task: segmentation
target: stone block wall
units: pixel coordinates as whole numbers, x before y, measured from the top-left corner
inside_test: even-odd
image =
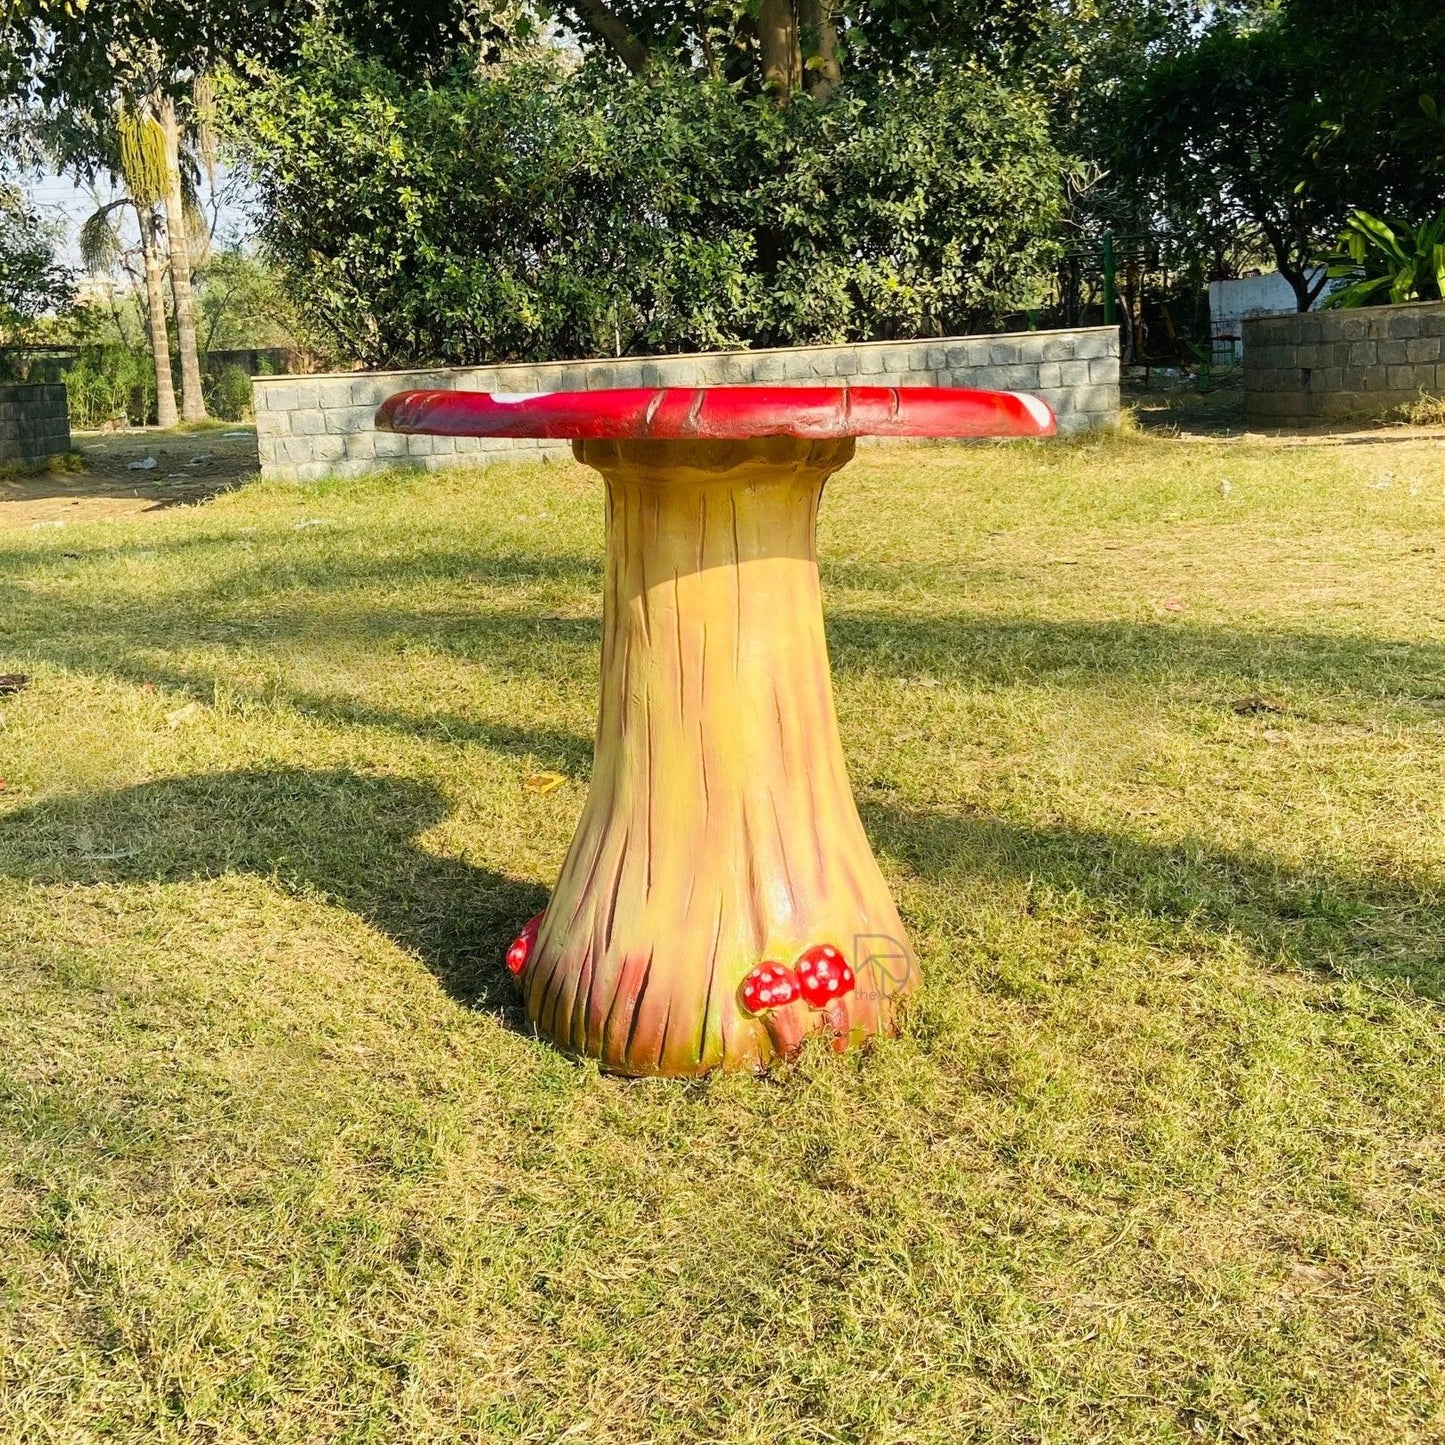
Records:
[[[36,461],[71,450],[67,390],[64,384],[22,384],[0,385],[0,461]]]
[[[309,480],[328,475],[356,475],[395,464],[437,468],[492,459],[571,455],[568,443],[505,439],[409,437],[376,432],[373,419],[376,406],[395,391],[418,388],[451,388],[514,393],[612,388],[733,384],[836,384],[959,386],[1032,392],[1050,404],[1066,434],[1117,426],[1119,405],[1119,334],[1114,327],[918,341],[443,369],[430,371],[357,372],[255,378],[255,413],[262,474],[268,478]]]
[[[1445,302],[1337,310],[1245,319],[1245,418],[1252,426],[1283,427],[1351,417],[1376,416],[1418,398],[1421,392],[1445,396]]]

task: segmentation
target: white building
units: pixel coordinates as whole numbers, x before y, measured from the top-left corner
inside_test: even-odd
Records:
[[[1236,360],[1243,356],[1243,321],[1246,317],[1291,313],[1297,310],[1295,294],[1289,282],[1278,271],[1249,277],[1211,282],[1209,289],[1210,330],[1216,362],[1227,362],[1232,354]],[[1323,290],[1310,309],[1317,308],[1325,296]],[[1321,267],[1310,272],[1312,281],[1321,275]]]

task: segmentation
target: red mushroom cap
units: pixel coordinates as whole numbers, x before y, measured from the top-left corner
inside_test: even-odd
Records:
[[[802,954],[795,965],[796,973],[803,997],[812,1009],[821,1009],[832,1001],[855,989],[854,973],[841,952],[834,946],[826,944],[810,948]]]
[[[525,969],[530,957],[544,914],[539,913],[527,921],[521,932],[508,949],[505,957],[506,965],[511,973],[519,976]]]
[[[567,439],[739,439],[777,435],[814,438],[878,435],[925,437],[1043,436],[1055,433],[1056,421],[1048,405],[1032,394],[955,388],[862,386],[819,387],[724,386],[703,388],[648,388],[513,394],[447,390],[420,390],[397,393],[384,401],[375,416],[378,429],[401,433]]]
[[[764,961],[752,970],[743,981],[741,992],[744,1007],[749,1013],[756,1014],[792,1003],[800,996],[800,982],[792,970],[774,961]]]

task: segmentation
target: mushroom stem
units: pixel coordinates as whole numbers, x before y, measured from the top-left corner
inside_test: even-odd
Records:
[[[763,1019],[776,1057],[782,1059],[793,1059],[800,1053],[805,1038],[803,1023],[805,1008],[797,1002],[765,1012]]]
[[[834,941],[853,957],[859,987],[821,1013],[789,1008],[803,1027],[856,1041],[894,1028],[896,1001],[918,983],[916,965],[857,814],[839,741],[824,637],[814,535],[823,483],[852,456],[854,441],[769,437],[746,441],[590,441],[574,444],[579,458],[603,472],[608,490],[601,705],[590,796],[539,934],[525,982],[528,1015],[555,1042],[627,1074],[696,1075],[720,1066],[762,1068],[796,1045],[740,1005],[739,986],[760,959],[793,957],[812,944]],[[875,941],[886,964],[870,971]]]
[[[833,999],[825,1005],[823,1012],[827,1025],[827,1031],[835,1051],[842,1052],[847,1048],[850,1038],[851,1022],[847,1005],[845,999]]]

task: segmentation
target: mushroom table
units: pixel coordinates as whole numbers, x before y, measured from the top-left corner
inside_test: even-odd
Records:
[[[918,967],[856,811],[837,729],[822,618],[814,532],[825,480],[853,457],[856,436],[967,437],[1052,434],[1055,418],[1037,397],[1014,393],[892,387],[722,387],[504,395],[459,391],[408,391],[389,398],[376,413],[379,428],[409,434],[570,439],[577,459],[601,472],[606,485],[606,544],[600,706],[590,793],[546,912],[528,922],[506,956],[536,1028],[560,1046],[626,1075],[694,1076],[719,1067],[761,1069],[796,1052],[816,1032],[841,1049],[893,1030],[900,999],[918,985]]]

